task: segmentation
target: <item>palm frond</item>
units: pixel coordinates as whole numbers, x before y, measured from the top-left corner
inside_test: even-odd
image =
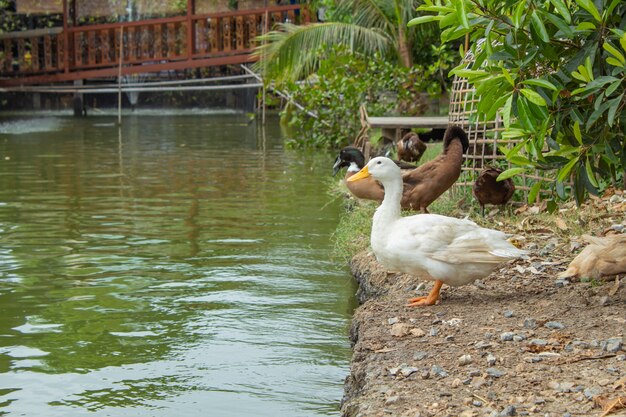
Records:
[[[340,0],[338,3],[338,10],[344,13],[350,13],[352,16],[352,23],[363,27],[376,28],[384,32],[389,34],[393,37],[394,32],[397,32],[394,15],[393,2],[382,0]]]
[[[389,37],[378,30],[345,23],[330,22],[299,26],[287,23],[279,24],[277,29],[257,38],[260,46],[256,48],[254,55],[260,60],[255,68],[278,82],[298,80],[313,73],[318,66],[320,57],[319,47],[339,45],[346,45],[350,50],[357,51],[370,55],[378,52],[385,53],[390,46]]]

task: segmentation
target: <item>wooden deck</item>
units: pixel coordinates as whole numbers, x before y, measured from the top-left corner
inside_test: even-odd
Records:
[[[367,124],[372,128],[381,128],[384,136],[386,136],[395,141],[399,140],[403,129],[421,128],[440,129],[446,129],[449,124],[449,120],[447,116],[435,116],[413,117],[371,117],[367,116],[366,119]]]
[[[66,22],[63,27],[14,32],[0,34],[0,87],[49,83],[104,77],[117,77],[121,65],[121,75],[177,70],[253,62],[251,54],[255,47],[256,37],[269,30],[277,23],[287,21],[302,25],[310,22],[313,16],[306,6],[296,5],[286,5],[258,9],[208,14],[188,14],[184,16],[107,24],[79,26],[69,26]]]

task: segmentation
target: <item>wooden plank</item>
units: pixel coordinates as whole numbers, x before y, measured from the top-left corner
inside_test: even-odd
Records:
[[[370,127],[391,128],[415,128],[419,127],[426,128],[447,128],[449,123],[448,116],[425,116],[423,117],[368,117],[367,122]]]
[[[195,21],[195,39],[196,43],[195,48],[195,53],[204,54],[207,52],[208,48],[207,33],[207,29],[206,20],[202,19]]]
[[[99,62],[102,63],[112,64],[111,55],[111,46],[109,34],[109,30],[99,30],[99,47],[100,57]]]
[[[64,70],[66,64],[70,59],[66,60],[66,40],[69,37],[63,36],[57,36],[57,66],[59,70]]]
[[[225,51],[229,51],[233,48],[231,48],[232,42],[232,23],[231,18],[226,18],[221,20],[223,20],[223,37],[222,35],[223,41],[223,50]]]
[[[258,17],[257,15],[251,15],[253,16],[248,16],[246,20],[247,21],[248,31],[248,38],[249,44],[247,45],[250,49],[256,46],[257,27]]]
[[[124,45],[124,49],[128,52],[124,56],[124,62],[132,62],[136,61],[136,38],[135,33],[136,27],[129,27],[124,29],[127,37],[126,41]]]
[[[92,66],[96,64],[96,54],[97,50],[96,41],[96,34],[94,31],[90,31],[88,32],[87,33],[87,49],[88,63],[91,67]]]
[[[154,26],[154,57],[157,58],[162,58],[163,56],[162,29],[162,24],[158,24]]]
[[[219,42],[220,38],[219,34],[220,34],[221,19],[217,18],[212,18],[214,19],[210,19],[209,31],[210,49],[211,52],[217,52],[221,49],[219,48],[220,44]]]
[[[166,57],[173,57],[177,56],[176,45],[176,38],[175,23],[167,23],[166,41],[167,47],[167,52]]]
[[[20,71],[29,71],[29,66],[26,65],[25,58],[25,40],[22,38],[17,40],[19,41],[17,42],[18,46],[18,59]]]
[[[30,39],[31,56],[32,70],[35,71],[39,71],[40,67],[39,62],[39,38],[35,37]]]
[[[154,44],[153,39],[154,41],[154,31],[152,26],[146,26],[141,32],[141,59],[146,59],[151,58],[155,55],[151,50],[151,48]]]
[[[74,66],[79,67],[83,65],[82,58],[83,46],[82,44],[83,34],[82,32],[78,32],[74,34],[74,41],[73,45],[74,49]]]
[[[244,20],[243,16],[238,16],[235,18],[236,24],[236,50],[240,50],[244,49],[244,33],[245,29],[244,24]]]
[[[50,35],[45,35],[43,40],[44,56],[44,70],[49,71],[53,69],[52,64],[52,40]]]

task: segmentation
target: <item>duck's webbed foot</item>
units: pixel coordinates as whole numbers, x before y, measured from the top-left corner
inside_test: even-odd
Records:
[[[435,305],[439,297],[440,290],[443,284],[443,282],[439,280],[436,280],[434,285],[431,291],[427,296],[423,296],[412,298],[408,300],[409,304],[407,306],[411,307],[420,306],[426,306]]]

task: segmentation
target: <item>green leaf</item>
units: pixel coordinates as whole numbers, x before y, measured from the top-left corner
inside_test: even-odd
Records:
[[[578,121],[576,121],[573,127],[574,135],[579,144],[581,145],[583,144],[581,131],[580,129],[580,125]]]
[[[440,21],[443,17],[444,16],[434,15],[427,15],[425,16],[420,16],[412,19],[408,22],[407,26],[410,27],[419,25],[425,23],[436,21]]]
[[[614,82],[606,89],[606,95],[607,97],[612,95],[615,91],[615,90],[621,86],[622,82],[621,80],[618,80]]]
[[[456,11],[457,15],[460,20],[461,26],[466,29],[470,29],[464,2],[463,0],[458,0],[456,4]]]
[[[531,204],[535,203],[539,194],[539,192],[541,188],[542,183],[540,182],[536,182],[531,188],[528,195],[528,203]]]
[[[564,167],[559,170],[557,177],[557,181],[562,182],[567,178],[573,168],[579,160],[580,156],[576,156],[576,157],[569,161]]]
[[[549,43],[550,39],[544,24],[543,23],[536,10],[533,10],[531,17],[531,25],[535,30],[540,39],[545,43]]]
[[[593,70],[593,66],[591,60],[591,56],[588,55],[585,60],[585,67],[587,71],[589,80],[593,80],[594,79]]]
[[[518,29],[520,28],[522,20],[522,15],[526,9],[526,1],[519,1],[519,4],[518,4],[514,13],[513,18],[512,20],[515,28]]]
[[[626,32],[620,37],[619,41],[621,46],[624,51],[626,51]]]
[[[581,7],[591,14],[598,22],[602,21],[600,14],[596,8],[592,0],[576,0],[576,3]]]
[[[594,187],[598,188],[599,185],[596,179],[591,166],[590,160],[589,156],[586,160],[585,167],[588,179]]]
[[[611,54],[620,61],[622,66],[626,63],[626,59],[625,59],[623,54],[616,48],[608,42],[604,42],[603,45],[603,49],[610,53]]]
[[[527,170],[526,168],[516,167],[514,168],[510,168],[499,174],[498,178],[497,176],[497,181],[501,181],[526,172]]]
[[[508,129],[510,125],[510,120],[512,103],[513,95],[510,95],[504,105],[501,112],[505,129]]]
[[[608,124],[611,128],[612,127],[615,119],[616,112],[624,96],[624,92],[621,95],[614,99],[608,101],[609,105],[609,109],[607,117]]]
[[[576,30],[579,31],[592,31],[596,29],[596,25],[591,22],[582,22],[576,26]]]
[[[567,6],[560,0],[550,0],[550,1],[558,12],[565,20],[569,25],[571,22],[571,15]]]
[[[574,31],[564,20],[557,16],[549,13],[543,13],[544,16],[551,22],[562,32],[565,37],[570,38],[574,38]]]
[[[624,63],[613,57],[608,57],[606,61],[607,61],[607,63],[616,67],[620,67],[624,66]]]
[[[515,87],[515,83],[509,71],[505,68],[501,68],[502,72],[502,73],[511,86]]]
[[[532,85],[533,85],[550,89],[554,91],[558,90],[556,86],[550,82],[546,80],[542,79],[527,79],[522,82],[523,84]]]
[[[533,90],[525,88],[524,88],[519,91],[529,100],[529,101],[537,105],[542,106],[546,106],[547,104],[543,97]]]

